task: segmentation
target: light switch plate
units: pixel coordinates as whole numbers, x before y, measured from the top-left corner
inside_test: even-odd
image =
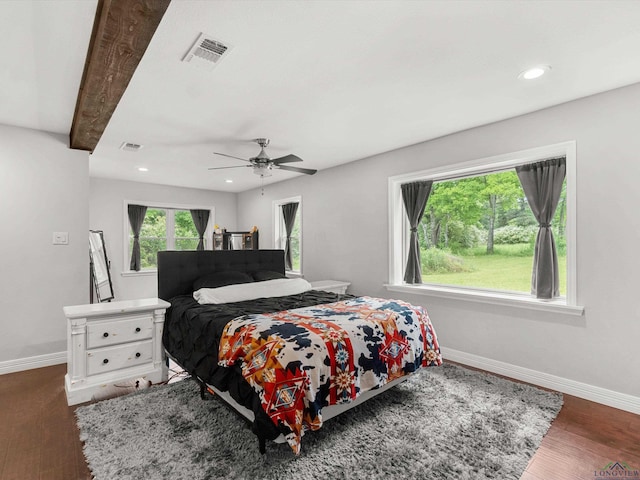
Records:
[[[69,239],[68,232],[53,232],[53,244],[56,245],[68,245],[69,241]]]

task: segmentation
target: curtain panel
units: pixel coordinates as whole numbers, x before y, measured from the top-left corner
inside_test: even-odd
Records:
[[[291,235],[293,231],[297,211],[299,205],[296,201],[296,203],[283,204],[281,207],[286,232],[285,255],[285,270],[292,270],[291,241]]]
[[[566,159],[562,157],[516,167],[516,171],[530,207],[539,225],[535,246],[531,285],[531,293],[541,299],[551,299],[560,295],[559,284],[559,273],[557,253],[555,242],[551,228],[551,223],[560,199],[563,184],[566,174]]]
[[[417,228],[422,218],[431,190],[433,181],[418,181],[401,185],[401,190],[403,202],[410,226],[410,235],[408,257],[404,277],[405,282],[411,284],[422,284],[420,251],[417,232]]]
[[[139,271],[141,268],[141,260],[139,236],[143,224],[147,209],[147,206],[137,205],[128,205],[128,216],[133,235],[133,244],[130,265],[130,270]]]
[[[196,250],[204,250],[204,236],[207,227],[210,214],[209,210],[192,209],[190,212],[196,229],[199,235],[199,242],[197,246]]]

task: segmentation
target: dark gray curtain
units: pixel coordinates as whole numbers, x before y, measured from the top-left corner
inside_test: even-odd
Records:
[[[285,270],[292,270],[291,245],[291,235],[294,227],[296,215],[299,203],[289,203],[281,206],[285,227],[286,232],[285,255]]]
[[[141,268],[141,261],[139,237],[142,225],[146,214],[147,208],[146,206],[136,205],[128,205],[128,216],[133,235],[133,245],[130,266],[131,270],[139,271]]]
[[[405,270],[404,281],[410,284],[418,284],[422,283],[420,253],[417,231],[417,228],[422,218],[432,185],[433,181],[419,181],[401,185],[402,196],[405,209],[410,225],[410,232],[409,249],[407,263]]]
[[[204,250],[204,236],[207,226],[210,214],[210,210],[202,210],[194,209],[190,211],[194,224],[199,235],[199,242],[197,246],[196,250]]]
[[[562,157],[516,167],[516,171],[530,207],[539,224],[539,230],[536,238],[531,286],[531,293],[542,299],[549,299],[559,296],[559,284],[558,261],[555,243],[551,227],[551,223],[559,201],[566,172],[566,159]]]

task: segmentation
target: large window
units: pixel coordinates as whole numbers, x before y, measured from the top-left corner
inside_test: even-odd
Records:
[[[282,249],[290,253],[291,262],[290,269],[287,264],[287,271],[299,274],[302,272],[302,207],[301,196],[284,199],[273,202],[274,225],[274,245],[276,249]],[[292,212],[292,207],[282,209],[288,205],[298,205],[293,209],[295,213],[292,217],[293,220],[290,235],[287,235],[287,228],[285,216],[287,211]],[[287,250],[287,239],[289,243]]]
[[[165,250],[196,250],[199,240],[199,235],[193,220],[189,207],[154,206],[150,204],[147,208],[140,232],[139,238],[140,248],[140,266],[142,271],[154,271],[157,267],[157,252]],[[125,263],[125,271],[128,271],[134,240],[132,231],[125,212],[125,231],[127,245]],[[211,225],[213,225],[213,215],[210,215],[207,232],[204,236],[205,249],[211,249]],[[141,202],[124,202],[139,204]]]
[[[515,169],[520,166],[539,162],[552,157],[565,157],[567,172],[558,204],[551,225],[557,249],[561,297],[553,302],[569,305],[576,305],[575,269],[575,142],[565,143],[478,160],[455,166],[424,171],[390,178],[389,188],[390,202],[390,269],[389,288],[434,294],[446,292],[463,295],[502,296],[508,295],[510,299],[532,301],[531,286],[535,241],[538,231],[538,223],[531,210]],[[407,285],[402,281],[408,256],[410,229],[402,201],[401,185],[418,180],[433,181],[422,219],[417,227],[422,285]]]
[[[538,223],[530,208],[515,170],[511,169],[453,180],[434,181],[418,231],[421,259],[422,283],[452,285],[527,293],[531,292],[531,277]],[[558,257],[561,296],[566,295],[566,179],[551,226],[555,240]]]

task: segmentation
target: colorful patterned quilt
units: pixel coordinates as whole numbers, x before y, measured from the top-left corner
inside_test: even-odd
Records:
[[[263,408],[275,424],[280,426],[288,443],[297,455],[300,451],[300,442],[305,429],[316,430],[322,425],[321,409],[325,406],[351,402],[362,393],[382,386],[395,379],[413,372],[422,367],[441,365],[442,360],[435,332],[425,309],[401,301],[364,297],[351,300],[266,314],[245,315],[229,322],[224,329],[219,350],[219,364],[226,367],[237,364],[241,367],[243,376],[258,394]]]

